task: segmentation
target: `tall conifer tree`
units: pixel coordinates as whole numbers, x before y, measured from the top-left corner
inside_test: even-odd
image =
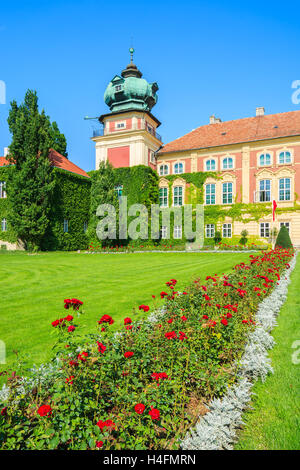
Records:
[[[9,147],[9,154],[8,158],[13,165],[12,170],[9,174],[7,184],[7,191],[9,199],[10,209],[8,221],[19,239],[23,242],[26,249],[39,249],[43,237],[49,223],[50,198],[55,184],[51,164],[48,157],[50,147],[59,151],[59,144],[62,150],[66,151],[66,147],[56,124],[53,126],[43,110],[39,113],[37,95],[35,91],[27,90],[24,101],[19,107],[15,101],[11,102],[11,107],[8,119],[9,128],[12,135],[12,141]]]

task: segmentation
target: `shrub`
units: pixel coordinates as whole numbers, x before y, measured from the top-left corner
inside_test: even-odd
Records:
[[[221,233],[220,231],[216,231],[215,234],[214,238],[213,238],[216,246],[218,244],[221,242],[222,238]]]
[[[293,246],[287,229],[284,225],[281,227],[276,240],[275,247],[280,247],[286,249],[292,248],[292,246]]]
[[[248,237],[248,233],[247,230],[243,230],[241,233],[241,238],[239,242],[241,245],[245,246],[247,244],[248,240],[247,235]]]

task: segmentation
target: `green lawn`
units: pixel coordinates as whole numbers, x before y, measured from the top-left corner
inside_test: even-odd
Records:
[[[289,287],[288,299],[281,310],[278,320],[278,325],[272,332],[277,345],[270,353],[275,374],[269,376],[265,383],[258,382],[255,386],[253,391],[257,394],[252,403],[254,410],[244,415],[245,428],[241,433],[236,449],[243,450],[299,450],[300,442],[300,364],[292,363],[300,360],[299,343],[296,349],[292,347],[293,343],[300,340],[300,302],[299,298],[300,276],[300,259],[298,259],[296,267],[291,277],[292,281]],[[291,359],[294,352],[294,360]]]
[[[178,279],[178,289],[182,288],[194,278],[200,276],[203,280],[206,275],[228,271],[237,263],[248,259],[249,254],[239,253],[167,253],[115,254],[95,255],[62,252],[31,255],[24,253],[10,253],[0,254],[1,303],[0,314],[0,340],[5,342],[7,350],[7,365],[2,365],[0,370],[12,364],[15,358],[15,350],[26,355],[30,364],[43,362],[49,358],[54,338],[50,335],[52,321],[66,314],[63,305],[63,298],[76,297],[83,301],[86,314],[80,321],[85,323],[85,332],[94,332],[97,320],[104,314],[111,314],[116,321],[116,328],[120,326],[125,316],[132,315],[132,308],[144,303],[152,306],[152,294],[157,295],[165,288],[165,282],[171,278]],[[134,318],[142,317],[143,312],[136,311]]]

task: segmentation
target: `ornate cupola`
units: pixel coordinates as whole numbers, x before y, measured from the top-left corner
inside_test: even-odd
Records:
[[[122,167],[138,165],[146,165],[156,169],[156,158],[155,153],[162,144],[160,135],[155,131],[161,122],[150,112],[156,103],[158,87],[156,82],[150,83],[142,77],[142,73],[133,62],[134,49],[130,48],[130,62],[120,75],[115,75],[106,88],[103,99],[110,109],[110,113],[104,114],[99,117],[99,121],[103,124],[103,129],[94,132],[93,140],[96,144],[96,170],[99,166],[100,161],[110,161],[114,167]]]
[[[134,49],[130,48],[131,60],[127,67],[122,71],[121,76],[117,75],[113,78],[107,87],[104,96],[104,101],[110,108],[111,112],[115,112],[127,110],[139,110],[150,111],[157,102],[157,96],[158,86],[156,82],[152,83],[148,83],[145,79],[142,78],[142,74],[135,64],[133,62],[133,55]]]

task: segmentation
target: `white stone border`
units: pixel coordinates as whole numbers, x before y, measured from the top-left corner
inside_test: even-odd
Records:
[[[260,303],[256,316],[257,327],[249,336],[242,359],[239,365],[239,378],[237,384],[231,387],[227,387],[227,393],[220,399],[214,399],[209,405],[209,412],[199,419],[194,429],[188,431],[181,444],[181,448],[185,450],[213,450],[232,449],[235,441],[238,428],[243,424],[242,415],[251,399],[253,382],[259,378],[264,382],[269,372],[273,373],[271,362],[267,351],[274,346],[275,342],[270,332],[276,324],[276,318],[287,297],[290,276],[296,264],[296,253],[290,264],[290,268],[284,272],[278,284],[271,294]]]

